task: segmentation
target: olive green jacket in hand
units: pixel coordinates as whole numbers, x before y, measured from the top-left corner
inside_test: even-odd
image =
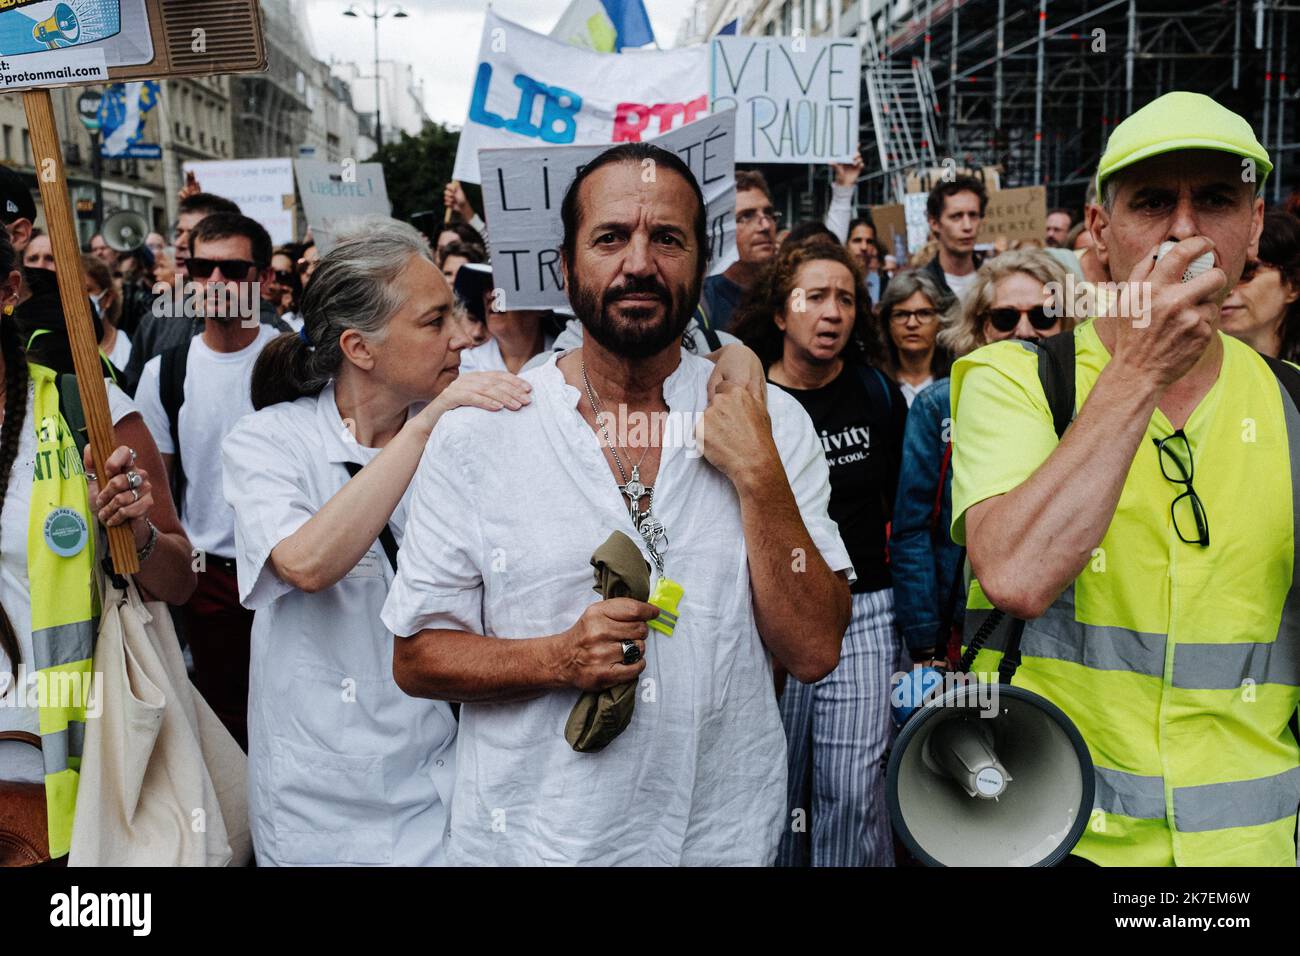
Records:
[[[601,691],[586,691],[577,701],[566,723],[565,737],[575,751],[583,753],[599,752],[627,728],[633,715],[637,682],[630,681]],[[635,543],[623,532],[616,531],[592,554],[591,563],[595,571],[595,583],[593,589],[605,599],[627,597],[643,602],[649,599],[649,567]]]

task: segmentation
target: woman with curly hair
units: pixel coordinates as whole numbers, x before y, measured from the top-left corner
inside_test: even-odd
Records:
[[[864,291],[859,261],[839,244],[815,238],[800,244],[787,244],[743,302],[733,331],[760,356],[770,381],[793,395],[810,415],[822,445],[830,475],[829,515],[836,521],[855,570],[852,619],[843,640],[839,666],[825,678],[808,686],[790,677],[783,690],[781,708],[788,743],[788,809],[810,811],[811,827],[784,835],[778,855],[780,865],[851,866],[892,865],[894,857],[881,762],[891,734],[888,692],[901,647],[895,632],[886,530],[897,482],[907,404],[897,386],[878,368],[884,357],[880,336]]]

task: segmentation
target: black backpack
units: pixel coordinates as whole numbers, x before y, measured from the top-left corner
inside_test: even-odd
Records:
[[[184,400],[184,384],[189,352],[192,340],[187,339],[184,343],[172,347],[161,352],[159,387],[160,400],[168,418],[174,453],[171,481],[171,488],[178,516],[182,511],[183,493],[185,485],[185,479],[182,462],[179,429],[179,412]]]

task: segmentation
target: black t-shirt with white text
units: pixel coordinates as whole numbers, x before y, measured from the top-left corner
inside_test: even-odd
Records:
[[[895,382],[880,376],[890,395],[889,408],[880,408],[871,398],[882,393],[868,390],[862,377],[878,375],[875,371],[846,361],[843,371],[830,383],[817,389],[799,389],[780,386],[801,404],[812,420],[829,467],[831,491],[828,514],[836,522],[857,576],[851,591],[859,593],[891,587],[891,579],[887,556],[887,530],[897,486],[907,405]]]

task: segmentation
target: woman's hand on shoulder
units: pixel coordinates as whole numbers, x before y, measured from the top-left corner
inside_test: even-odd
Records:
[[[743,344],[731,343],[710,354],[708,358],[715,362],[715,368],[707,383],[708,402],[712,405],[719,386],[724,382],[735,384],[745,388],[762,406],[766,404],[766,380],[764,367],[756,353]]]
[[[505,409],[518,410],[531,402],[531,385],[521,377],[508,372],[492,371],[463,373],[433,400],[411,421],[427,433],[431,433],[434,427],[443,414],[457,407],[470,406],[495,411]]]

